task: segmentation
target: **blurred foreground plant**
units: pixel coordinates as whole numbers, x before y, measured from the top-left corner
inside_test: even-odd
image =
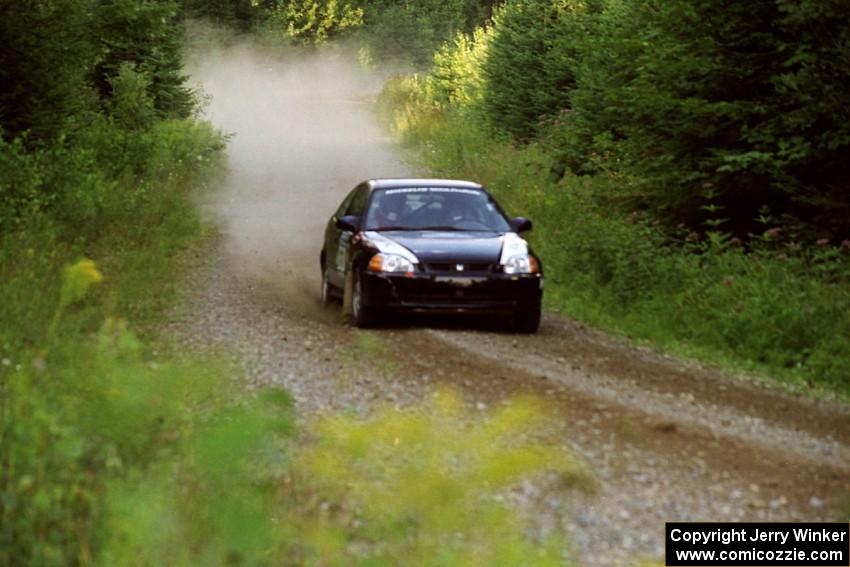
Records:
[[[324,417],[309,432],[315,437],[295,458],[293,474],[288,487],[295,498],[279,523],[285,540],[293,543],[287,554],[287,565],[401,565],[421,566],[452,565],[562,565],[563,544],[556,537],[537,542],[526,536],[516,513],[501,503],[501,494],[519,481],[544,472],[556,473],[571,482],[585,478],[575,460],[566,450],[530,441],[529,434],[539,430],[546,418],[539,404],[531,400],[518,400],[483,417],[471,418],[457,395],[442,391],[430,402],[410,410],[385,410],[364,421],[342,416]]]
[[[66,308],[71,305],[83,299],[91,286],[102,281],[103,276],[96,266],[95,262],[89,259],[82,259],[73,264],[66,266],[63,272],[62,285],[60,295],[60,299],[47,335],[52,338]]]

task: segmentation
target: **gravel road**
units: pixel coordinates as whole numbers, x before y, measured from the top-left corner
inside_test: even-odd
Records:
[[[246,388],[282,385],[294,395],[299,420],[326,411],[367,412],[379,404],[407,405],[421,400],[439,386],[448,385],[461,391],[472,412],[483,411],[528,393],[546,399],[554,417],[553,440],[571,447],[593,473],[595,491],[563,490],[530,483],[516,487],[516,498],[537,529],[567,528],[574,560],[588,566],[625,565],[641,558],[657,559],[662,555],[664,521],[757,521],[838,520],[850,489],[850,410],[835,403],[804,400],[749,381],[728,377],[616,341],[563,318],[547,314],[537,336],[517,336],[501,332],[492,322],[423,318],[394,321],[387,328],[368,332],[382,347],[381,364],[369,364],[352,355],[364,335],[318,303],[318,256],[323,224],[348,189],[364,178],[410,174],[370,113],[371,96],[380,84],[378,78],[360,75],[342,57],[316,56],[283,62],[249,46],[235,46],[190,57],[188,70],[210,96],[209,118],[232,134],[229,173],[220,192],[205,205],[223,229],[219,245],[187,278],[185,300],[172,321],[173,333],[188,346],[202,348],[222,346],[240,353],[244,363]]]

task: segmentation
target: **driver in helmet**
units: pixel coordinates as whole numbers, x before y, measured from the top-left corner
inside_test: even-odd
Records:
[[[370,220],[369,224],[371,228],[377,229],[397,225],[403,205],[403,196],[400,200],[399,196],[383,195],[371,206]]]

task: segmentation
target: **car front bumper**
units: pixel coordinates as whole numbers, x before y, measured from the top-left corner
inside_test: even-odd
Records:
[[[461,276],[457,275],[415,274],[411,277],[401,274],[365,273],[362,283],[364,303],[372,307],[401,310],[510,312],[518,307],[539,303],[542,297],[543,279],[542,274],[528,274],[518,275],[496,274]]]

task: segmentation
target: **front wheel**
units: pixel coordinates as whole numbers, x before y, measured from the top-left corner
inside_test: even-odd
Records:
[[[380,310],[369,306],[364,303],[364,296],[361,278],[355,271],[353,277],[351,303],[351,311],[356,326],[360,328],[365,328],[373,326],[379,322],[380,318]]]
[[[516,308],[513,315],[513,330],[518,333],[527,334],[534,334],[538,330],[541,318],[541,304],[539,300],[529,302],[521,302]]]
[[[328,306],[335,302],[337,299],[333,292],[334,292],[332,284],[329,281],[327,272],[327,268],[323,268],[321,280],[321,301],[324,306]]]

